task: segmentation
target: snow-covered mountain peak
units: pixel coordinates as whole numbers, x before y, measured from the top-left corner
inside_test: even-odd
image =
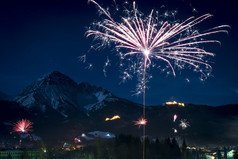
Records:
[[[66,117],[73,114],[76,114],[78,111],[87,113],[92,110],[97,110],[105,106],[105,101],[112,102],[116,100],[117,98],[113,96],[110,92],[100,87],[93,86],[88,83],[84,82],[78,84],[69,77],[57,71],[54,71],[50,73],[37,80],[31,84],[25,89],[24,89],[22,93],[15,98],[15,101],[28,108],[39,108],[44,112],[50,109],[57,110],[62,116]]]
[[[38,79],[35,83],[36,84],[38,84],[38,86],[42,86],[45,87],[51,85],[51,86],[54,85],[59,85],[63,86],[68,85],[76,87],[77,85],[77,83],[75,82],[69,77],[57,71],[53,71],[48,74],[44,75],[43,77]]]

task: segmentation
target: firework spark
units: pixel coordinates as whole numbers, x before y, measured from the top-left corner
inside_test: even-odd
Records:
[[[74,142],[76,143],[80,143],[81,142],[80,138],[76,138],[78,137],[74,138]]]
[[[14,125],[14,129],[13,127],[14,132],[22,133],[26,133],[34,131],[32,130],[33,126],[32,128],[33,122],[30,121],[26,119],[21,119],[23,120],[20,120],[16,123]]]
[[[175,134],[178,132],[177,129],[173,128]]]
[[[185,119],[181,119],[180,122],[179,126],[184,130],[185,129],[190,126],[188,121]]]
[[[173,118],[173,122],[175,122],[178,116],[175,114],[174,114]]]
[[[139,121],[133,121],[136,123],[133,125],[139,125],[139,129],[141,126],[142,125],[146,125],[148,121],[146,120],[148,119],[145,119],[142,117],[137,120]]]

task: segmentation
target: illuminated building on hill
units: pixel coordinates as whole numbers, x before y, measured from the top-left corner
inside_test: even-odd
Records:
[[[171,102],[166,102],[166,105],[176,105],[180,106],[185,107],[185,104],[183,103],[179,103],[175,101]]]

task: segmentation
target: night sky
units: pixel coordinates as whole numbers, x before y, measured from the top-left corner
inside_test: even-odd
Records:
[[[9,0],[0,2],[0,91],[10,95],[18,94],[23,89],[32,82],[45,74],[55,70],[59,71],[67,75],[77,82],[81,82],[85,81],[97,86],[100,86],[110,91],[117,96],[141,103],[142,97],[132,96],[137,82],[136,78],[120,85],[120,72],[117,66],[118,63],[116,55],[112,60],[112,65],[107,68],[107,76],[105,77],[102,70],[105,61],[108,54],[112,54],[112,48],[107,48],[100,51],[89,51],[92,43],[92,39],[85,36],[85,32],[92,22],[102,18],[97,15],[97,10],[94,5],[86,0],[55,0],[13,1]],[[216,106],[225,104],[238,103],[238,54],[237,7],[234,0],[223,0],[221,1],[213,0],[136,0],[138,9],[146,15],[150,13],[151,9],[160,10],[162,5],[166,6],[164,10],[177,9],[178,13],[177,17],[182,20],[193,15],[197,17],[206,13],[210,13],[215,16],[196,26],[207,29],[219,25],[226,24],[230,25],[229,35],[221,34],[213,37],[221,41],[222,45],[212,44],[205,48],[217,55],[212,60],[213,71],[212,74],[205,82],[200,82],[198,74],[190,71],[178,71],[175,79],[172,75],[168,76],[158,70],[151,71],[153,77],[148,84],[149,88],[146,95],[146,101],[147,105],[155,105],[163,103],[170,100],[176,100],[180,102],[199,104],[212,105]],[[114,5],[114,0],[98,0],[97,2],[105,7]],[[87,53],[90,55],[86,64],[78,61],[78,57]],[[88,63],[93,64],[93,69],[86,68]],[[122,7],[121,0],[115,1]],[[192,12],[194,8],[198,12]],[[190,82],[185,81],[188,77]],[[127,1],[132,4],[131,0]]]

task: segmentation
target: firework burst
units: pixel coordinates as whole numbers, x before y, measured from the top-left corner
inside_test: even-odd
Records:
[[[185,129],[190,126],[188,121],[185,119],[181,119],[180,122],[179,126],[184,130]]]
[[[33,126],[32,128],[33,122],[30,121],[26,119],[21,119],[23,120],[20,120],[16,123],[14,124],[13,131],[15,132],[22,133],[26,133],[34,131],[32,130]]]
[[[148,119],[145,119],[142,117],[137,120],[139,121],[133,121],[136,123],[133,125],[138,125],[140,129],[141,125],[146,125],[148,121],[146,120]]]
[[[94,0],[89,0],[98,7],[98,12],[106,17],[102,21],[93,23],[91,28],[86,32],[87,37],[93,36],[94,40],[98,40],[101,42],[91,47],[96,49],[113,44],[118,52],[121,60],[128,60],[128,65],[124,63],[120,63],[120,67],[126,67],[123,71],[122,79],[124,81],[132,78],[132,73],[137,74],[138,80],[136,94],[140,94],[143,93],[143,118],[135,123],[138,125],[146,125],[145,114],[145,94],[146,84],[152,76],[146,73],[150,67],[159,68],[157,65],[158,61],[167,63],[167,68],[172,71],[167,71],[167,75],[171,72],[175,76],[175,69],[180,69],[189,68],[196,72],[201,73],[201,80],[206,79],[211,74],[212,68],[208,62],[207,57],[213,57],[214,53],[209,52],[202,48],[200,44],[213,43],[220,43],[219,41],[211,39],[211,40],[203,39],[210,35],[224,32],[227,33],[227,25],[221,25],[207,30],[203,32],[199,32],[199,30],[194,29],[196,25],[211,17],[211,14],[205,14],[199,17],[190,17],[181,22],[175,21],[172,22],[160,20],[162,19],[156,16],[158,12],[154,13],[153,9],[147,17],[137,10],[135,2],[133,2],[133,10],[126,9],[124,10],[125,16],[121,16],[120,20],[115,20],[111,15],[108,9],[107,10],[102,7]],[[144,150],[145,144],[143,144],[143,159],[144,159]],[[145,126],[144,127],[143,136],[145,136]]]
[[[125,68],[121,79],[126,80],[131,78],[131,73],[137,73],[139,82],[137,89],[138,94],[142,93],[145,86],[146,80],[143,80],[145,71],[151,66],[156,68],[156,61],[159,60],[163,61],[168,64],[173,75],[176,76],[175,69],[191,68],[195,71],[201,73],[201,80],[203,80],[210,75],[212,68],[206,59],[209,56],[214,56],[214,54],[203,49],[199,44],[212,43],[221,43],[216,40],[205,40],[204,38],[210,35],[223,32],[228,33],[225,28],[230,26],[224,25],[218,26],[201,33],[197,30],[194,29],[194,26],[211,17],[211,14],[205,14],[197,18],[190,17],[182,22],[175,22],[163,21],[154,15],[154,9],[148,16],[144,16],[137,9],[134,1],[132,10],[127,9],[123,12],[128,13],[119,21],[115,21],[111,16],[109,11],[102,8],[95,0],[89,0],[99,8],[100,14],[104,14],[106,18],[101,21],[93,23],[93,29],[90,28],[86,33],[87,37],[94,36],[95,40],[98,39],[102,42],[94,46],[95,49],[114,43],[116,48],[119,52],[121,59],[126,59],[130,61],[129,67]],[[134,56],[136,60],[130,58]],[[171,71],[167,71],[168,75]],[[151,76],[147,76],[148,80]],[[124,64],[120,65],[124,67]]]

